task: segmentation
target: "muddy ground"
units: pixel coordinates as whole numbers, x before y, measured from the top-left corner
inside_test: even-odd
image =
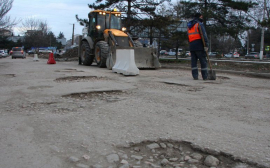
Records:
[[[0,103],[0,136],[0,167],[31,168],[104,167],[135,167],[180,167],[184,168],[229,167],[237,168],[270,167],[270,111],[270,79],[254,78],[223,73],[218,73],[216,81],[193,80],[189,70],[179,69],[141,70],[139,76],[124,76],[105,69],[101,69],[94,66],[80,66],[74,61],[68,62],[62,61],[55,64],[48,64],[45,58],[35,63],[31,57],[25,59],[0,58],[0,90],[1,94]],[[206,159],[213,158],[211,164]]]

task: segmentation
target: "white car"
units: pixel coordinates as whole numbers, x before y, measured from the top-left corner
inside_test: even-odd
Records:
[[[39,51],[39,53],[52,53],[52,50],[51,50],[40,48]]]
[[[175,56],[176,54],[176,49],[170,49],[168,53],[169,56]],[[178,55],[181,55],[183,51],[181,48],[178,48]]]
[[[3,51],[5,50],[0,50],[0,57],[4,57],[5,52]]]
[[[234,52],[233,56],[235,57],[233,58],[239,58],[240,55],[238,54],[240,53]]]
[[[190,51],[186,51],[186,55],[187,57],[191,56],[191,55]]]
[[[223,55],[225,56],[223,57],[230,58],[232,57],[232,52],[229,53]]]
[[[239,58],[239,54],[236,52],[233,53],[231,52],[226,54],[225,53],[224,57],[229,58]]]

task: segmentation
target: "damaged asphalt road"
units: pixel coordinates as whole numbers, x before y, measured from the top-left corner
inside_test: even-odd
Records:
[[[0,117],[0,167],[21,168],[34,168],[101,167],[107,168],[130,167],[180,167],[184,168],[231,167],[237,168],[270,167],[270,80],[223,73],[217,73],[217,81],[193,80],[189,70],[175,69],[140,70],[140,75],[127,77],[114,73],[110,70],[99,68],[95,66],[79,66],[77,62],[58,62],[54,64],[48,65],[46,60],[41,58],[39,62],[33,62],[32,58],[27,57],[26,59],[0,59]]]

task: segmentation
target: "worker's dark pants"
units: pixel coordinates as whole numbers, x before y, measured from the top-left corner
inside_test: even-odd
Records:
[[[202,77],[203,79],[207,79],[208,74],[207,69],[207,62],[206,55],[205,51],[191,51],[191,61],[192,75],[194,79],[197,79],[198,77],[198,73],[197,60],[199,59],[201,66],[201,71]]]

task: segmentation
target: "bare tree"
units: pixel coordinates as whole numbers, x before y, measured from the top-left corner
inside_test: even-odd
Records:
[[[28,18],[21,23],[21,28],[20,26],[19,31],[23,34],[25,34],[25,42],[24,40],[25,46],[26,48],[37,47],[46,47],[51,45],[53,40],[55,39],[55,37],[51,31],[50,33],[50,29],[46,21],[41,20],[34,18]]]
[[[12,7],[13,0],[0,0],[0,34],[2,34],[6,32],[10,32],[12,27],[15,25],[16,25],[16,23],[15,19],[13,20],[11,20],[10,16],[7,16],[7,14],[10,10]]]
[[[36,31],[41,31],[44,35],[48,33],[50,30],[46,21],[43,21],[38,19],[32,18],[27,18],[29,19],[25,19],[22,23],[19,29],[19,30],[22,34],[26,34],[27,32]]]
[[[35,19],[31,18],[27,18],[29,19],[25,19],[21,24],[21,27],[19,29],[21,33],[24,33],[28,31],[26,30],[38,30],[39,26],[39,23],[42,21]]]

